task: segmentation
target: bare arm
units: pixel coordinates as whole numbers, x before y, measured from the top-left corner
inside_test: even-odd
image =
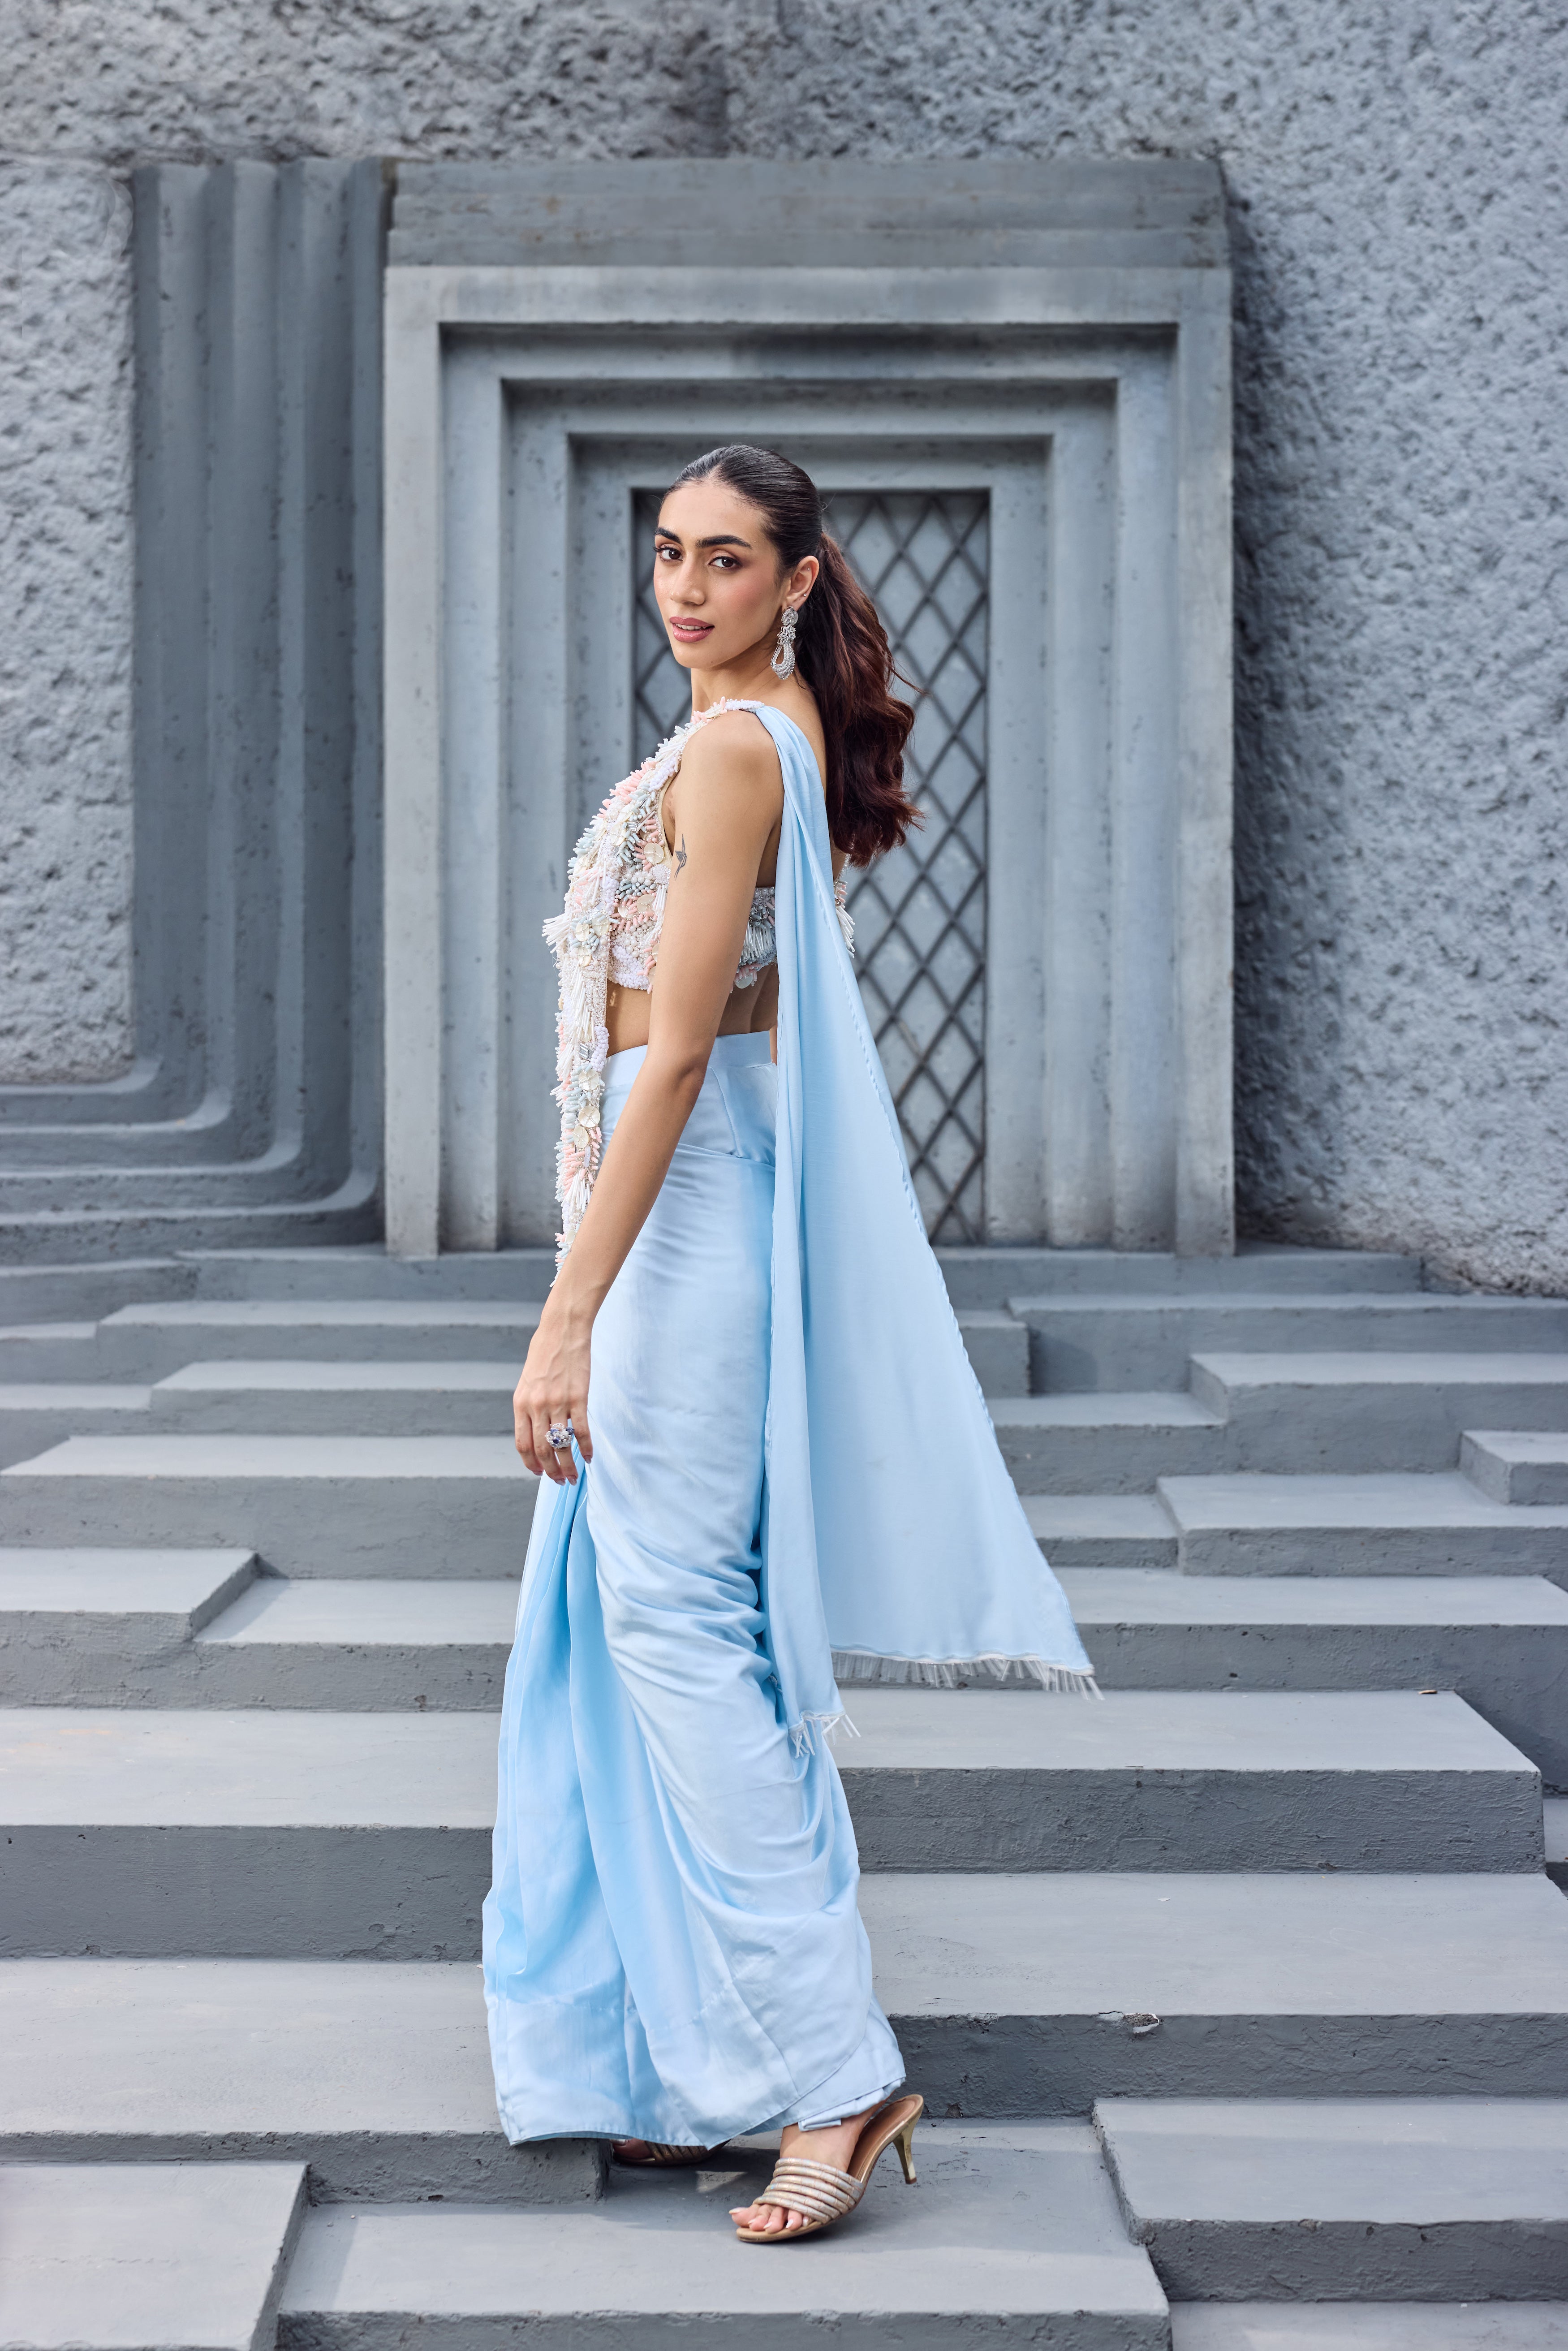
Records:
[[[559,1482],[577,1479],[570,1455],[557,1455],[547,1443],[549,1426],[570,1416],[584,1460],[592,1458],[587,1407],[592,1322],[653,1205],[702,1085],[715,1037],[733,985],[763,851],[783,809],[778,755],[758,724],[742,713],[716,718],[692,741],[668,797],[677,842],[652,989],[648,1049],[601,1163],[588,1206],[545,1306],[514,1399],[516,1443],[527,1465]]]

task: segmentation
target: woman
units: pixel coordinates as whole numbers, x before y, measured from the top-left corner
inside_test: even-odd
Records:
[[[608,799],[577,848],[563,915],[546,928],[559,962],[560,1264],[514,1397],[517,1449],[554,1490],[537,1506],[503,1714],[494,1883],[485,1908],[486,1981],[500,2116],[510,2140],[601,2134],[623,2161],[692,2161],[739,2132],[781,2127],[781,2162],[765,2196],[732,2215],[744,2242],[791,2242],[852,2210],[882,2149],[897,2141],[908,2178],[918,2096],[895,2097],[904,2069],[873,1990],[852,1829],[826,1737],[843,1719],[835,1679],[947,1683],[984,1671],[1092,1691],[1089,1663],[1012,1489],[924,1229],[841,929],[842,869],[901,841],[915,814],[901,783],[910,711],[889,694],[892,665],[881,623],[822,524],[810,478],[774,453],[728,445],[688,465],[662,503],[654,583],[674,657],[693,674],[693,720]]]

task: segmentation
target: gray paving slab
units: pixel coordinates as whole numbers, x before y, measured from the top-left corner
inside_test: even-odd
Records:
[[[1541,1577],[1200,1576],[1140,1570],[1060,1567],[1059,1574],[1104,1689],[1454,1689],[1539,1765],[1549,1785],[1568,1787],[1568,1594]]]
[[[332,1576],[516,1577],[526,1550],[537,1480],[525,1469],[509,1437],[152,1435],[141,1437],[77,1437],[0,1475],[0,1540],[28,1545],[124,1542],[245,1544],[280,1574]]]
[[[1249,2303],[1176,2304],[1171,2313],[1173,2351],[1568,2351],[1568,2303],[1336,2303],[1314,2305]]]
[[[1204,1352],[1191,1358],[1190,1386],[1194,1400],[1227,1421],[1237,1468],[1293,1473],[1443,1470],[1456,1465],[1464,1431],[1479,1427],[1552,1429],[1568,1426],[1568,1353],[1337,1352],[1254,1353]]]
[[[1568,1509],[1507,1506],[1491,1501],[1456,1470],[1437,1473],[1160,1476],[1157,1490],[1178,1531],[1177,1562],[1185,1572],[1208,1574],[1543,1575],[1559,1583],[1568,1582]]]
[[[1205,1351],[1422,1350],[1563,1349],[1568,1345],[1568,1301],[1419,1292],[1312,1294],[1216,1290],[1157,1298],[1109,1292],[1009,1297],[1011,1312],[1029,1325],[1033,1385],[1039,1392],[1186,1385],[1189,1355]]]
[[[1562,2302],[1568,2275],[1568,2104],[1557,2098],[1481,2097],[1223,2101],[1100,2100],[1094,2113],[1125,2216],[1173,2298],[1486,2300]]]
[[[991,1415],[1001,1452],[1021,1494],[1145,1496],[1159,1477],[1177,1468],[1192,1476],[1229,1467],[1232,1444],[1224,1420],[1186,1393],[1158,1391],[993,1398]]]
[[[823,2339],[949,2349],[1018,2338],[1077,2351],[1166,2351],[1166,2301],[1145,2255],[1129,2242],[1090,2129],[1073,2122],[981,2125],[940,2121],[916,2133],[916,2185],[906,2189],[889,2153],[852,2224],[773,2259],[736,2244],[727,2209],[766,2179],[771,2144],[737,2141],[711,2168],[652,2177],[614,2168],[602,2203],[579,2210],[517,2212],[335,2205],[310,2214],[287,2286],[280,2341],[347,2351],[375,2342],[439,2339],[447,2351],[509,2351],[522,2331],[544,2351],[613,2344],[656,2351],[694,2343],[781,2351]]]
[[[420,2200],[438,2195],[482,2204],[597,2198],[604,2163],[597,2142],[570,2140],[508,2149],[497,2123],[480,1972],[476,1966],[301,1962],[87,1960],[0,1962],[0,2008],[8,2024],[0,2044],[0,2158],[72,2162],[280,2158],[309,2162],[314,2198]]]
[[[257,1576],[256,1555],[245,1550],[16,1549],[0,1549],[0,1705],[49,1706],[81,1701],[115,1705],[148,1704],[161,1687],[178,1683],[199,1629],[219,1617]]]
[[[0,2168],[0,2213],[4,2214],[5,2258],[0,2262],[0,2351],[272,2351],[284,2284],[306,2211],[306,2170],[301,2163],[235,2163],[206,2165],[6,2165]]]
[[[1491,1499],[1503,1503],[1561,1506],[1568,1504],[1568,1431],[1467,1431],[1462,1439],[1459,1461],[1460,1471]]]
[[[496,1796],[496,1730],[488,1714],[25,1708],[0,1714],[0,1955],[76,1953],[454,1959],[477,1956]],[[1539,1872],[1544,1865],[1540,1785],[1535,1768],[1452,1695],[1120,1693],[1100,1706],[996,1694],[864,1690],[854,1698],[862,1734],[840,1750],[862,1863],[871,1870],[936,1871],[1345,1869]]]
[[[15,1382],[0,1386],[0,1468],[26,1458],[78,1434],[110,1433],[147,1424],[152,1392],[145,1386],[94,1382]]]
[[[1155,1493],[1025,1494],[1021,1497],[1028,1520],[1048,1560],[1055,1566],[1174,1566],[1177,1558],[1175,1523]]]

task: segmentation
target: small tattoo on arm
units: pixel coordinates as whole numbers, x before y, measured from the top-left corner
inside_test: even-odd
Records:
[[[683,868],[687,861],[687,853],[683,834],[675,855],[675,865],[677,872]]]

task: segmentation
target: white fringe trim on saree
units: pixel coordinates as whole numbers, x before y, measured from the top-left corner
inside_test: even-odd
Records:
[[[841,1685],[887,1685],[955,1688],[975,1681],[1038,1685],[1044,1692],[1099,1698],[1103,1696],[1092,1673],[1071,1669],[1038,1658],[988,1655],[964,1659],[929,1659],[886,1656],[862,1651],[833,1651],[832,1663],[835,1678]]]

